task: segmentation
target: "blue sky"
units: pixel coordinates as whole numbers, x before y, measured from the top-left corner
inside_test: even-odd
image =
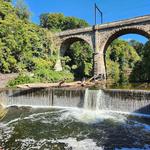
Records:
[[[73,16],[84,19],[85,20],[91,25],[95,24],[94,23],[94,3],[98,3],[97,4],[102,11],[104,15],[104,23],[120,20],[134,17],[139,16],[150,14],[150,0],[25,0],[26,4],[28,5],[30,10],[32,13],[32,21],[38,24],[39,24],[39,18],[40,14],[48,12],[53,13],[57,12],[62,13],[67,16]],[[134,35],[133,35],[124,36],[124,38],[129,39],[131,39],[135,37]],[[136,36],[136,39],[137,39],[143,42],[145,41],[145,39],[140,37],[141,36]],[[99,18],[98,23],[100,20]]]

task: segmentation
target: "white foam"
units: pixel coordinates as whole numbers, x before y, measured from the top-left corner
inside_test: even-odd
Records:
[[[126,117],[122,115],[118,115],[104,111],[93,111],[81,109],[77,109],[79,110],[71,110],[71,112],[67,112],[71,115],[70,116],[76,119],[81,122],[88,123],[86,124],[95,123],[101,122],[107,119],[111,119],[115,121],[121,122],[125,122],[126,121]]]
[[[74,138],[70,138],[66,139],[58,140],[59,142],[63,142],[68,144],[68,147],[72,147],[73,150],[103,150],[103,148],[102,147],[98,147],[95,142],[91,139],[85,139],[81,141],[78,141]]]
[[[29,149],[33,148],[36,149],[40,149],[44,144],[48,142],[55,143],[64,143],[68,145],[64,148],[68,148],[71,147],[72,149],[73,150],[103,150],[103,147],[98,147],[95,142],[91,139],[86,139],[79,141],[78,142],[75,138],[59,139],[55,140],[51,140],[43,139],[39,141],[34,140],[36,139],[32,139],[26,138],[28,139],[24,139],[16,140],[22,142],[22,149],[26,147],[28,147],[28,145],[35,145],[33,146],[35,147],[31,146]]]

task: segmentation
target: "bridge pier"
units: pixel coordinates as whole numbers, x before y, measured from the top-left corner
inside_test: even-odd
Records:
[[[96,26],[93,27],[94,33],[94,41],[93,45],[94,49],[94,58],[93,56],[94,62],[93,60],[94,64],[94,76],[98,77],[99,80],[105,80],[106,78],[105,66],[105,62],[104,59],[105,61],[103,50],[103,48],[100,44],[100,40],[99,42],[100,38],[99,33],[97,29],[96,30]]]
[[[94,76],[96,76],[100,79],[98,80],[105,80],[106,78],[105,63],[104,59],[105,60],[103,53],[97,52],[98,53],[94,53]]]

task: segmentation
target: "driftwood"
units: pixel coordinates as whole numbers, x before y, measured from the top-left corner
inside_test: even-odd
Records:
[[[75,86],[73,87],[81,86],[81,81],[72,82],[68,83],[66,83],[63,81],[62,81],[58,83],[36,83],[32,84],[34,83],[30,84],[27,84],[17,85],[17,88],[29,89],[30,88],[43,88],[58,87],[68,87]]]
[[[49,88],[53,87],[51,88],[60,87],[87,87],[95,85],[96,81],[95,79],[99,76],[94,76],[89,79],[85,81],[86,80],[82,81],[78,81],[67,83],[66,84],[65,80],[63,80],[57,83],[35,83],[29,84],[17,85],[18,88],[28,89],[31,88]]]

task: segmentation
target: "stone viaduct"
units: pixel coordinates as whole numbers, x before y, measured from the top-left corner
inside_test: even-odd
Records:
[[[118,21],[116,22],[108,23],[100,25],[96,25],[92,27],[69,30],[62,32],[56,34],[56,36],[60,38],[60,55],[63,56],[65,52],[73,42],[80,41],[84,41],[90,45],[92,47],[93,51],[93,56],[94,64],[93,73],[95,76],[99,76],[103,78],[104,79],[106,79],[106,75],[105,58],[105,53],[108,47],[114,39],[118,38],[120,36],[127,34],[137,34],[142,35],[150,39],[150,15],[145,15],[147,16],[143,16],[125,20]]]

